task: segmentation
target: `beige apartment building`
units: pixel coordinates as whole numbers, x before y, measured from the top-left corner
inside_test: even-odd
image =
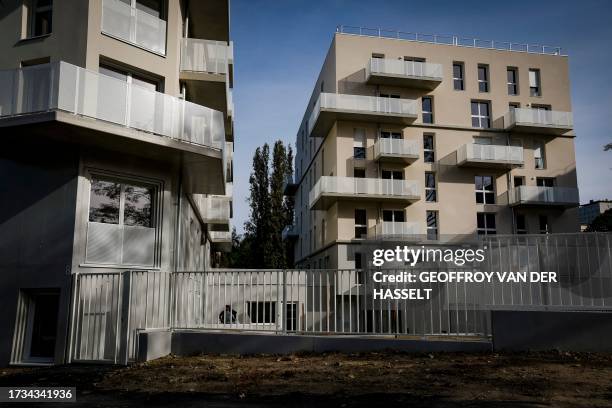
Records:
[[[214,264],[218,253],[231,247],[233,120],[233,44],[230,39],[229,0],[10,0],[0,2],[0,128],[4,145],[0,154],[1,193],[0,252],[0,364],[44,364],[66,362],[70,332],[69,316],[77,312],[77,301],[71,301],[75,275],[106,273],[116,277],[129,271],[168,272],[206,270]],[[79,288],[105,306],[83,314],[82,325],[102,328],[88,336],[102,338],[120,327],[110,323],[121,312],[109,306],[114,300],[103,298],[115,281],[99,276],[97,289]],[[102,356],[111,345],[102,343],[95,347]],[[125,291],[129,282],[127,274],[120,290]]]
[[[559,48],[478,40],[451,36],[425,36],[417,34],[342,27],[335,34],[316,82],[297,135],[295,177],[286,183],[286,194],[295,194],[295,221],[284,230],[284,238],[293,240],[296,265],[308,268],[362,268],[369,262],[363,243],[389,241],[435,243],[454,241],[486,234],[528,234],[574,232],[579,231],[577,212],[578,198],[568,66],[568,58]]]

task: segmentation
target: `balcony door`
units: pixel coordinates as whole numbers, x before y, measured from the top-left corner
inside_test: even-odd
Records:
[[[405,214],[403,210],[383,210],[382,213],[383,224],[382,225],[382,235],[398,235],[404,233],[403,229],[405,220]]]
[[[382,184],[381,182],[382,190],[381,194],[388,195],[401,194],[403,189],[403,185],[401,181],[404,179],[404,175],[402,171],[390,170],[382,170]]]
[[[392,94],[380,93],[378,100],[379,105],[376,109],[380,112],[387,113],[401,113],[401,109],[399,98],[400,100],[400,94]]]

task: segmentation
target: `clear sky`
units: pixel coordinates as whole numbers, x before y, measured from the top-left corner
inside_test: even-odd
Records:
[[[296,132],[317,76],[337,25],[361,26],[423,33],[450,34],[494,40],[561,46],[569,55],[576,140],[576,156],[581,203],[593,199],[612,198],[612,151],[604,152],[603,145],[612,142],[612,0],[538,1],[514,0],[510,2],[495,1],[331,0],[231,0],[232,35],[235,45],[235,77],[234,100],[236,110],[235,131],[236,137],[234,161],[234,224],[241,233],[249,212],[247,201],[252,157],[256,147],[279,139],[294,144]]]

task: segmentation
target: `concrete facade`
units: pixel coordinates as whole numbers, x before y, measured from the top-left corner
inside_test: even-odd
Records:
[[[1,295],[0,338],[0,365],[62,363],[66,360],[72,274],[141,270],[166,272],[210,269],[217,252],[226,250],[231,242],[230,224],[232,197],[233,106],[231,101],[233,58],[229,32],[229,1],[162,0],[155,2],[104,0],[39,2],[14,0],[0,4],[0,80],[7,91],[0,103],[0,127],[6,143],[0,157],[2,219],[0,223],[0,280]],[[92,206],[96,204],[94,179],[121,186],[117,221],[92,220]],[[36,316],[36,303],[41,296],[59,297],[57,311],[44,318],[56,321],[55,330]],[[31,356],[32,340],[42,349],[54,343],[52,355]],[[115,205],[110,192],[100,206],[102,213]],[[68,91],[75,93],[74,106],[61,101]],[[200,201],[214,202],[214,206],[197,206]],[[216,210],[215,218],[206,212]],[[34,339],[39,331],[45,336]]]
[[[427,211],[436,211],[438,239],[426,240],[435,242],[445,237],[472,236],[478,233],[477,213],[492,214],[495,224],[488,232],[502,234],[554,232],[575,232],[579,230],[577,212],[578,198],[567,56],[479,48],[339,33],[333,38],[297,134],[294,184],[295,198],[295,218],[292,233],[296,266],[311,268],[356,268],[354,255],[364,237],[378,239],[393,238],[405,242],[409,236],[427,237]],[[475,198],[477,176],[491,177],[493,200],[479,203]],[[471,103],[484,103],[488,108],[488,125],[474,127]],[[427,201],[425,186],[426,173],[433,174],[436,199]],[[366,210],[362,237],[357,236],[355,210]],[[461,89],[455,89],[454,64],[461,67]],[[388,134],[397,139],[390,146],[396,150],[381,154],[381,145],[389,142]],[[495,153],[471,156],[462,152],[476,148]],[[537,116],[536,109],[546,110],[542,117],[523,122],[520,115]],[[433,138],[433,151],[425,152],[424,139],[427,135]],[[431,115],[424,116],[424,97],[432,101]],[[537,70],[537,91],[531,89],[530,78]],[[478,81],[481,66],[485,71],[485,81]],[[389,222],[383,217],[393,215],[402,220]],[[367,267],[364,253],[361,267]],[[425,160],[433,152],[434,160]],[[511,83],[509,69],[515,76]]]

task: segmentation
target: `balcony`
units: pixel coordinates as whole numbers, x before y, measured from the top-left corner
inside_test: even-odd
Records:
[[[298,188],[298,184],[294,182],[294,180],[293,175],[287,175],[285,179],[283,187],[285,197],[286,196],[294,196]]]
[[[11,70],[0,71],[0,127],[28,125],[28,137],[44,137],[107,148],[145,156],[161,157],[166,160],[180,161],[183,154],[187,187],[191,193],[225,194],[225,172],[223,167],[225,143],[225,133],[222,113],[163,93],[157,92],[63,62],[59,62]]]
[[[299,236],[296,226],[292,224],[293,225],[288,225],[283,229],[282,234],[282,239],[285,240],[294,240],[298,238]]]
[[[333,204],[338,201],[362,201],[366,200],[373,201],[378,201],[383,200],[403,204],[407,204],[416,201],[420,199],[420,189],[417,181],[405,180],[398,180],[371,178],[364,178],[321,176],[309,194],[309,205],[311,209],[318,210],[326,210]]]
[[[519,186],[509,191],[509,204],[512,206],[556,206],[569,208],[570,207],[575,207],[579,205],[579,193],[577,188],[557,187],[523,186]]]
[[[417,223],[413,222],[387,222],[383,221],[378,223],[368,231],[368,239],[389,240],[406,240],[415,239],[419,232]]]
[[[385,162],[411,163],[419,158],[419,145],[417,142],[409,140],[385,138],[379,138],[376,142],[373,148],[373,152],[374,160]]]
[[[342,120],[381,123],[400,125],[409,125],[417,118],[416,101],[412,100],[380,97],[327,93],[321,93],[313,109],[308,122],[308,127],[311,137],[325,137],[336,121]]]
[[[523,148],[519,146],[487,145],[482,144],[469,143],[460,147],[457,151],[457,165],[464,167],[504,168],[511,168],[516,166],[520,166],[524,164],[523,153]]]
[[[194,195],[193,198],[196,207],[199,212],[203,222],[207,224],[217,225],[224,230],[229,230],[231,214],[231,197],[225,196],[214,196]]]
[[[230,252],[232,248],[232,233],[229,231],[214,231],[208,230],[209,237],[212,245],[213,250],[224,252]]]
[[[180,70],[185,73],[195,73],[208,74],[200,78],[203,80],[226,81],[225,76],[231,74],[233,63],[233,42],[218,41],[192,38],[183,38],[181,44],[181,57]]]
[[[571,112],[554,111],[538,109],[531,109],[515,108],[504,114],[504,122],[506,130],[517,132],[545,134],[561,135],[573,129],[573,120]]]
[[[166,55],[166,21],[146,12],[133,7],[120,0],[102,0],[102,33],[142,48],[162,55]]]
[[[371,58],[366,69],[366,79],[368,84],[417,88],[429,90],[435,89],[443,80],[443,69],[441,64],[378,58]]]

